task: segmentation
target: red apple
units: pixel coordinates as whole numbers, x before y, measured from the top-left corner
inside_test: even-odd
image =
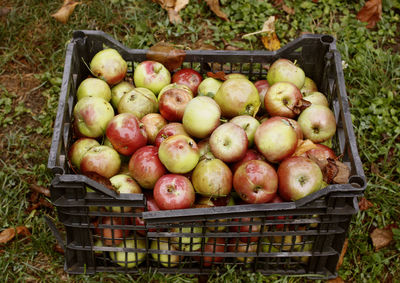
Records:
[[[251,116],[247,115],[239,115],[241,116],[237,116],[230,120],[230,122],[235,124],[239,126],[245,130],[248,140],[248,147],[252,147],[252,146],[254,142],[254,137],[256,130],[260,124],[258,120]]]
[[[168,174],[163,176],[157,181],[155,186],[153,192],[154,199],[158,207],[162,210],[184,209],[189,208],[192,206],[195,200],[195,192],[191,183],[189,179],[181,175],[173,174]]]
[[[276,219],[279,220],[284,220],[288,218],[294,218],[291,216],[270,216],[265,219],[272,220]],[[280,203],[285,202],[277,193],[275,196],[269,203]],[[284,229],[285,225],[286,224],[278,224],[276,225],[275,226],[275,230],[280,230]],[[265,230],[270,230],[270,226],[265,225]]]
[[[318,159],[323,160],[330,158],[333,159],[337,159],[337,157],[333,150],[330,148],[324,145],[320,144],[315,144],[316,146],[316,148],[308,150],[306,153],[306,157],[313,157]]]
[[[187,133],[194,137],[199,138],[204,138],[209,136],[220,124],[221,110],[219,106],[212,98],[205,96],[199,96],[192,99],[187,105],[183,117],[182,122],[185,129]]]
[[[98,141],[94,139],[90,138],[80,138],[73,143],[68,152],[68,158],[73,166],[77,168],[78,169],[80,169],[80,164],[83,157],[86,152],[91,148],[95,146],[99,146],[100,145]]]
[[[114,49],[109,48],[101,51],[97,53],[92,59],[90,63],[90,69],[93,75],[101,79],[105,80],[108,84],[113,85],[118,83],[123,80],[126,75],[127,71],[127,63],[118,52],[118,51]]]
[[[303,70],[299,67],[289,60],[281,58],[275,61],[270,67],[267,74],[267,80],[271,86],[277,82],[281,82],[284,81],[293,83],[299,90],[303,87],[305,79],[305,74]]]
[[[154,113],[158,111],[158,103],[157,98],[152,91],[149,90],[149,89],[138,87],[123,95],[120,100],[118,104],[118,113],[131,113],[135,115],[138,119],[142,119],[145,115],[150,113]]]
[[[106,127],[109,122],[114,116],[114,111],[110,103],[101,98],[95,97],[84,97],[78,101],[74,107],[73,113],[74,119],[74,124],[76,129],[80,135],[87,137],[96,138],[104,135]]]
[[[151,194],[146,194],[146,211],[159,211],[160,209],[154,199],[153,195]],[[139,217],[135,217],[135,225],[138,226],[145,226],[145,222],[144,222],[143,218]],[[146,230],[136,230],[138,233],[144,236],[146,234]],[[139,208],[134,211],[141,213],[145,210],[143,208]],[[148,228],[147,231],[151,232],[155,232],[158,230],[156,229]]]
[[[117,115],[108,123],[106,131],[106,135],[115,149],[120,153],[124,155],[130,155],[134,153],[137,149],[147,144],[147,137],[143,134],[140,123],[137,117],[130,113],[123,113]]]
[[[196,167],[200,157],[199,151],[197,145],[195,141],[189,137],[184,135],[175,135],[169,137],[161,143],[158,150],[158,154],[160,159],[162,163],[167,169],[171,173],[183,174],[189,172]]]
[[[246,152],[245,156],[239,161],[233,164],[232,163],[231,169],[234,174],[235,172],[239,166],[248,161],[253,160],[260,160],[264,161],[265,159],[259,152],[254,149],[248,149]]]
[[[227,196],[231,192],[232,186],[232,173],[229,168],[225,163],[218,159],[204,159],[198,163],[196,167],[193,171],[191,180],[193,185],[196,192],[204,196],[214,196],[212,197]]]
[[[214,98],[215,95],[222,84],[222,82],[216,79],[210,77],[203,80],[198,87],[198,95],[201,96],[207,96],[211,98]]]
[[[238,261],[246,263],[250,263],[253,262],[257,254],[258,245],[257,242],[251,242],[249,243],[245,242],[232,238],[231,240],[230,238],[228,250],[229,252],[238,253],[244,253],[249,254],[254,256],[249,256],[245,257],[241,256],[236,257]]]
[[[320,167],[313,161],[307,158],[299,156],[296,156],[285,159],[279,166],[277,171],[279,182],[279,195],[284,199],[288,201],[295,201],[304,197],[322,188],[323,176]]]
[[[111,246],[116,246],[124,241],[122,240],[130,235],[130,230],[124,230],[120,228],[116,228],[116,226],[127,225],[131,225],[129,218],[121,217],[117,217],[101,216],[95,221],[94,226],[95,234],[99,236],[103,241],[104,245]]]
[[[261,103],[261,109],[265,109],[264,100],[265,95],[268,90],[270,86],[267,80],[258,80],[260,81],[256,81],[254,84],[258,91]]]
[[[302,111],[297,120],[303,132],[305,138],[309,139],[315,143],[321,143],[326,141],[330,139],[335,134],[336,130],[336,122],[335,117],[332,111],[328,107],[320,105],[311,105],[311,106]]]
[[[153,189],[155,184],[159,178],[165,174],[166,170],[160,160],[158,156],[158,148],[150,145],[142,147],[135,152],[132,156],[129,163],[129,171],[132,177],[139,183],[142,188],[149,189]]]
[[[210,144],[211,150],[214,156],[220,159],[225,162],[235,162],[241,160],[245,155],[247,150],[248,144],[248,139],[245,131],[239,126],[233,123],[228,122],[219,126],[219,127],[215,129],[211,135],[209,140]]]
[[[295,110],[302,98],[302,95],[298,88],[293,84],[289,82],[277,82],[270,87],[267,92],[264,98],[264,104],[266,110],[270,116],[280,116],[284,117],[293,118],[297,116],[297,112]]]
[[[120,169],[121,164],[121,160],[117,151],[107,146],[95,146],[89,149],[84,155],[81,161],[80,168],[81,172],[84,173],[90,172],[94,172],[106,178],[110,178],[118,173]]]
[[[118,109],[118,105],[121,98],[127,93],[134,89],[134,86],[130,83],[126,81],[123,81],[112,87],[111,92],[111,102],[115,109]]]
[[[269,162],[277,163],[292,155],[295,151],[297,146],[298,141],[296,132],[293,128],[287,121],[284,117],[275,116],[263,122],[257,129],[255,136],[255,143],[258,149]]]
[[[318,90],[316,83],[310,78],[309,77],[305,77],[304,85],[303,86],[300,90],[303,96],[307,96],[308,94],[313,92],[317,92]]]
[[[166,125],[167,125],[167,122],[161,114],[157,113],[149,113],[142,118],[140,122],[142,123],[145,130],[147,134],[148,139],[148,143],[154,145],[156,137],[160,130]]]
[[[251,224],[254,222],[259,222],[262,220],[259,218],[255,217],[249,218],[251,217],[244,217],[240,218],[236,218],[232,220],[239,223],[241,223],[241,225],[234,226],[230,226],[229,230],[232,232],[238,233],[237,237],[241,236],[240,235],[239,233],[253,233],[258,234],[261,230],[261,224]],[[253,236],[249,237],[240,237],[239,240],[245,243],[250,242],[254,242],[258,241],[259,237],[257,236]]]
[[[165,67],[165,66],[158,62],[154,61],[143,61],[135,68],[134,75],[134,82],[137,87],[143,87],[151,90],[154,94],[158,95],[162,88],[171,83],[171,76],[169,72]]]
[[[225,246],[226,248],[225,239],[223,238],[211,238],[210,236],[204,246],[203,266],[206,267],[210,267],[215,263],[222,262],[224,258],[222,257],[215,256],[214,254],[221,254],[225,252]]]
[[[107,101],[110,101],[111,97],[111,91],[109,85],[104,81],[100,79],[96,78],[87,78],[81,82],[78,88],[76,95],[78,100],[82,99],[84,97],[97,97],[102,98]]]
[[[242,164],[236,171],[233,177],[233,187],[241,199],[248,203],[265,203],[271,201],[277,193],[278,183],[278,177],[274,168],[264,161],[258,160],[251,160]]]
[[[169,123],[167,124],[163,127],[161,129],[156,136],[155,141],[155,146],[159,147],[162,142],[163,141],[169,137],[175,135],[184,135],[189,136],[181,123],[173,122],[174,123]]]
[[[184,112],[187,105],[193,97],[191,93],[183,89],[177,88],[171,88],[164,92],[159,99],[159,110],[161,115],[167,120],[171,122],[181,122],[183,117]]]
[[[174,73],[172,77],[172,82],[175,83],[188,86],[191,90],[193,93],[195,97],[197,94],[198,87],[202,80],[202,76],[196,71],[192,69],[188,68],[184,68]]]
[[[256,88],[252,82],[246,79],[242,78],[232,78],[223,82],[221,86],[218,90],[214,98],[220,107],[223,116],[227,118],[232,118],[239,115],[248,115],[253,116],[257,113],[261,103],[258,92]]]
[[[175,83],[171,83],[162,88],[158,95],[158,100],[160,100],[164,92],[171,89],[180,89],[189,92],[194,98],[194,96],[191,90],[188,86]]]

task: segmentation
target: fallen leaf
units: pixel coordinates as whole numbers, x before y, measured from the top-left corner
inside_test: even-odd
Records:
[[[265,48],[268,50],[273,51],[280,49],[280,42],[276,34],[274,33],[272,33],[266,36],[263,36],[261,39]]]
[[[292,110],[295,115],[298,115],[304,110],[310,106],[311,106],[311,102],[308,101],[304,99],[300,99],[295,105]]]
[[[29,188],[35,192],[37,192],[46,196],[46,197],[50,197],[50,190],[47,188],[39,186],[35,184],[31,184]]]
[[[345,281],[340,277],[336,277],[336,278],[328,280],[327,282],[330,283],[342,283]]]
[[[348,246],[348,239],[346,238],[343,245],[342,249],[337,265],[336,270],[339,270],[340,266],[343,264],[344,257],[346,253]]]
[[[163,42],[159,42],[151,47],[146,54],[146,58],[149,60],[153,60],[159,62],[165,66],[170,72],[172,72],[177,69],[181,66],[185,58],[186,54],[184,50],[176,49],[173,45]]]
[[[274,3],[273,4],[274,6],[278,6],[283,4],[284,2],[284,0],[273,0]]]
[[[382,14],[382,1],[380,0],[368,0],[362,8],[357,14],[357,19],[363,22],[364,22],[368,23],[367,28],[373,28],[380,19]]]
[[[373,207],[373,203],[368,200],[364,197],[362,197],[359,202],[359,209],[362,211],[364,211],[372,207]]]
[[[335,184],[344,184],[348,183],[348,181],[350,174],[350,168],[345,164],[337,160],[335,160],[330,158],[326,159],[319,159],[312,155],[307,156],[312,160],[317,163],[317,164],[320,168],[323,174],[324,180],[326,183],[330,184],[334,183]]]
[[[297,147],[293,156],[301,156],[309,150],[316,148],[318,147],[310,140],[308,139],[306,140],[299,140],[298,143]]]
[[[9,14],[11,10],[11,8],[7,7],[0,7],[0,17],[5,16]]]
[[[64,250],[58,243],[53,246],[54,251],[60,253],[60,254],[64,254]]]
[[[274,33],[275,31],[275,16],[270,16],[264,23],[262,29],[262,30],[246,34],[241,37],[243,38],[252,35],[258,34],[261,33]]]
[[[4,230],[0,233],[0,244],[8,243],[10,241],[14,238],[16,234],[16,230],[13,228],[8,228]]]
[[[61,8],[55,13],[51,15],[53,17],[58,21],[64,24],[66,24],[67,23],[70,16],[73,12],[75,8],[76,5],[81,4],[81,2],[76,2],[72,0],[64,0],[64,2]]]
[[[206,0],[206,2],[210,8],[217,16],[226,21],[230,21],[229,20],[227,16],[221,9],[219,4],[219,0]]]
[[[28,228],[24,226],[18,226],[17,228],[16,226],[16,231],[17,235],[21,235],[27,237],[27,236],[31,236],[31,234]]]
[[[153,2],[155,2],[161,5],[161,7],[167,11],[169,19],[169,21],[175,24],[183,22],[179,14],[179,11],[183,9],[189,2],[189,0],[153,0]]]
[[[295,10],[293,8],[289,7],[284,4],[283,3],[282,8],[286,13],[290,15],[294,15],[295,14]]]
[[[212,78],[225,81],[226,79],[226,75],[223,71],[219,71],[215,73],[211,72],[207,72],[207,76]]]
[[[112,185],[109,179],[104,177],[100,175],[95,172],[86,172],[85,175],[86,176],[91,179],[103,185],[109,189],[117,192],[118,194],[118,192]]]
[[[318,0],[311,0],[315,3],[318,3]]]
[[[375,174],[379,175],[380,173],[378,166],[374,163],[372,163],[371,166],[371,172]]]
[[[373,245],[376,251],[389,245],[393,239],[393,232],[390,230],[388,230],[376,228],[370,235]]]

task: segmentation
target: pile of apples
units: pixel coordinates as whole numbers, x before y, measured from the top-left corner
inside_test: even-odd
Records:
[[[224,205],[252,204],[298,200],[326,186],[322,172],[315,159],[337,158],[332,149],[326,146],[336,131],[336,121],[324,94],[318,92],[315,82],[306,76],[303,70],[287,59],[279,59],[270,66],[266,79],[252,83],[245,75],[234,73],[225,75],[223,80],[203,76],[193,69],[181,69],[171,74],[161,63],[149,60],[141,62],[135,68],[133,77],[134,85],[126,80],[127,63],[115,49],[104,49],[96,54],[89,63],[92,76],[82,81],[76,91],[77,101],[73,110],[75,139],[68,153],[69,161],[76,172],[85,174],[95,173],[109,180],[118,193],[145,193],[148,200],[147,210],[167,210]],[[299,153],[298,149],[305,139],[312,145],[312,149]],[[117,245],[122,243],[113,239],[122,238],[122,234],[105,243],[105,245]],[[118,262],[118,256],[125,257],[125,253],[113,253],[112,257]],[[109,207],[111,211],[120,212],[120,207]],[[136,225],[144,225],[143,221],[137,218]],[[142,246],[137,239],[133,247]],[[124,212],[130,212],[131,208],[124,208]],[[111,220],[104,218],[103,225]],[[114,222],[121,218],[113,218]]]

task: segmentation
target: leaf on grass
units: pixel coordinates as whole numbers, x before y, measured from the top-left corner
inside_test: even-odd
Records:
[[[393,239],[393,232],[390,230],[376,228],[370,235],[373,245],[376,251],[389,245]]]
[[[344,280],[340,277],[336,277],[336,278],[328,280],[327,282],[330,283],[344,283]]]
[[[35,184],[31,184],[30,186],[31,190],[34,190],[32,191],[37,192],[46,196],[46,197],[50,197],[50,190],[47,188],[39,186]]]
[[[4,230],[0,233],[0,244],[5,244],[11,241],[15,236],[19,235],[27,237],[29,237],[31,234],[27,227],[23,226],[19,226],[15,228],[8,228]]]
[[[210,8],[217,16],[226,21],[230,21],[229,20],[227,16],[221,9],[219,4],[219,0],[206,0],[206,2]]]
[[[211,72],[207,72],[207,76],[212,78],[224,81],[226,80],[226,74],[222,71],[218,71],[215,73]]]
[[[297,147],[293,156],[301,156],[309,150],[316,148],[318,147],[310,140],[308,139],[306,140],[299,140],[298,143]]]
[[[342,249],[337,265],[336,270],[339,270],[340,266],[343,264],[344,257],[346,253],[348,246],[348,239],[346,238],[343,245]]]
[[[64,2],[61,8],[55,13],[51,15],[53,17],[58,21],[64,24],[66,24],[67,23],[70,16],[73,12],[75,8],[76,5],[81,4],[81,2],[76,2],[72,0],[64,0]]]
[[[295,13],[295,10],[293,8],[289,7],[284,4],[282,6],[283,12],[284,10],[287,14],[292,15],[296,14]]]
[[[63,248],[62,248],[58,243],[53,246],[54,251],[60,253],[60,254],[64,254],[65,253]]]
[[[153,60],[159,62],[165,66],[170,72],[172,72],[177,69],[181,66],[185,58],[186,54],[184,50],[176,49],[173,45],[163,42],[159,42],[151,47],[147,53],[145,57],[149,60]]]
[[[362,211],[364,211],[372,207],[373,207],[373,203],[368,200],[364,197],[362,197],[359,202],[359,209]]]
[[[169,21],[175,24],[183,22],[179,14],[179,11],[183,9],[189,2],[189,0],[153,0],[153,2],[160,4],[163,9],[167,11],[169,19]]]
[[[357,13],[357,19],[363,22],[364,22],[368,23],[367,28],[373,28],[380,19],[382,14],[382,1],[380,0],[370,0],[365,3],[365,4],[361,10]]]

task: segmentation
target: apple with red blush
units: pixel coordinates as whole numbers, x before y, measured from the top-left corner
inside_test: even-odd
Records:
[[[114,85],[122,81],[126,75],[127,71],[127,63],[122,57],[117,50],[111,48],[107,48],[96,53],[92,59],[90,63],[90,70],[92,74],[101,79],[105,81],[110,85]]]
[[[329,158],[333,159],[337,159],[337,157],[335,153],[332,149],[325,145],[319,144],[315,144],[316,146],[316,148],[311,149],[306,152],[306,157],[312,158],[312,157],[317,159],[324,160]]]
[[[146,132],[148,139],[148,144],[154,145],[157,135],[162,128],[166,125],[167,125],[167,121],[165,119],[161,114],[157,113],[150,113],[146,115],[139,121],[143,124],[143,127]]]
[[[104,245],[109,246],[115,246],[123,242],[123,239],[129,236],[131,230],[126,230],[119,228],[115,228],[115,226],[127,225],[131,224],[129,218],[121,217],[100,216],[94,223],[94,231],[96,235],[100,237],[103,241]]]
[[[146,60],[141,62],[135,69],[134,74],[134,82],[136,87],[143,87],[151,90],[154,94],[158,95],[162,88],[171,83],[171,76],[169,72],[164,65],[158,62],[150,60]]]
[[[231,169],[234,174],[235,172],[239,166],[248,161],[253,160],[260,160],[265,161],[265,160],[264,156],[254,149],[248,149],[246,152],[245,156],[241,160],[237,162],[232,164]]]
[[[266,110],[270,116],[279,116],[291,118],[295,118],[298,114],[296,108],[299,104],[302,98],[302,95],[299,89],[293,84],[289,82],[277,82],[270,87],[266,93],[264,99],[264,104]]]
[[[164,127],[163,126],[156,136],[155,141],[155,146],[159,147],[162,142],[166,139],[171,136],[178,135],[184,135],[189,136],[187,132],[185,130],[182,123],[174,122],[166,124]]]
[[[95,146],[99,146],[100,145],[98,141],[94,139],[90,138],[80,138],[73,143],[68,152],[68,158],[72,165],[78,169],[80,169],[80,164],[83,157],[86,152],[91,148]]]
[[[179,70],[173,74],[171,81],[175,83],[188,86],[196,97],[197,94],[198,86],[199,86],[202,80],[202,76],[196,71],[190,68],[185,68]]]
[[[191,93],[183,89],[179,88],[170,88],[162,94],[162,95],[159,99],[159,110],[161,115],[167,120],[171,122],[181,122],[184,114],[185,109],[188,104],[193,97]]]
[[[90,148],[83,156],[80,165],[80,171],[83,173],[93,172],[98,174],[106,178],[110,178],[118,173],[120,169],[121,164],[121,160],[119,155],[117,151],[112,148],[103,145],[99,145]]]

